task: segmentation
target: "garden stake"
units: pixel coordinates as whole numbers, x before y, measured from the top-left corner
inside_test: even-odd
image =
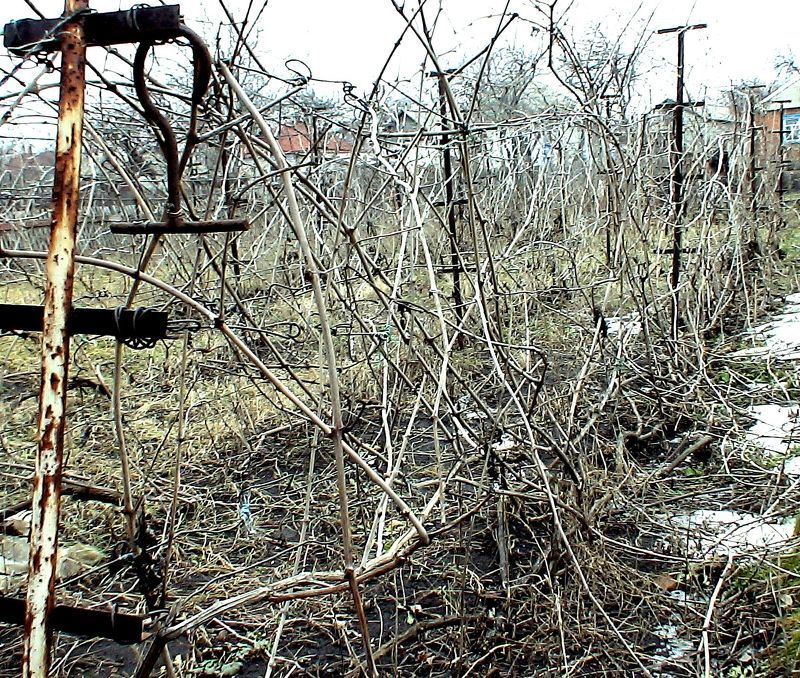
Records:
[[[685,69],[684,42],[686,31],[707,28],[706,23],[658,30],[657,34],[678,33],[677,87],[675,103],[671,106],[673,113],[673,127],[671,157],[670,199],[672,207],[673,229],[672,262],[670,280],[672,302],[671,307],[671,330],[673,345],[673,357],[677,359],[678,328],[680,321],[679,289],[683,227],[682,222],[685,206],[685,202],[683,194],[685,178],[683,168],[683,109],[688,106],[702,106],[704,102],[688,102],[684,100],[685,89],[684,76]]]

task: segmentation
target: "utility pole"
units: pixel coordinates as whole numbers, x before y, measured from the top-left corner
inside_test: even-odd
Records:
[[[670,197],[672,209],[673,224],[672,263],[671,267],[670,284],[672,302],[671,323],[671,334],[673,342],[677,342],[680,313],[679,302],[679,290],[682,244],[683,226],[683,218],[685,210],[684,189],[685,177],[683,167],[683,111],[686,106],[702,106],[704,102],[687,102],[684,97],[685,93],[684,75],[685,71],[685,51],[684,42],[686,31],[706,28],[707,24],[696,24],[658,30],[658,34],[677,33],[678,41],[677,66],[677,85],[675,102],[673,106],[673,127],[671,155],[671,166]]]
[[[448,224],[450,247],[450,269],[453,285],[453,303],[460,328],[463,324],[464,311],[460,277],[461,269],[461,263],[458,244],[457,223],[454,207],[456,203],[454,192],[455,176],[453,172],[449,141],[450,137],[447,110],[446,87],[445,79],[451,71],[443,72],[430,72],[428,76],[437,77],[438,86],[439,106],[442,128],[442,135],[440,139],[443,152],[443,165],[446,219]],[[463,335],[459,329],[457,333],[456,347],[463,348]]]
[[[72,303],[84,104],[86,49],[82,15],[88,11],[88,0],[65,0],[64,17],[69,19],[58,31],[62,57],[53,196],[53,220],[46,262],[46,281],[44,299],[44,317],[41,348],[42,360],[37,442],[38,446],[34,475],[30,543],[29,577],[26,602],[23,674],[24,678],[47,678],[49,666],[51,637],[48,617],[55,603],[56,565],[63,456],[70,342],[67,325]]]

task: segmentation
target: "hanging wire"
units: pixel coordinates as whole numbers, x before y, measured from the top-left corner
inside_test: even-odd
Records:
[[[167,326],[166,339],[177,339],[185,333],[194,334],[202,329],[202,325],[200,321],[196,319],[190,319],[175,319],[167,321]]]

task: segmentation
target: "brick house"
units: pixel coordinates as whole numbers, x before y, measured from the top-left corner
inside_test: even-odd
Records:
[[[761,103],[762,112],[757,117],[757,124],[763,128],[765,143],[764,166],[770,168],[774,168],[775,173],[781,164],[783,189],[788,192],[800,191],[800,77],[764,98]],[[781,136],[783,140],[782,146],[780,142]]]
[[[292,124],[282,124],[276,139],[285,155],[305,155],[312,154],[316,151],[321,157],[328,158],[349,154],[353,148],[353,143],[341,134],[330,129],[330,125],[325,123],[319,124],[316,133],[305,121],[299,121]],[[319,138],[316,149],[314,148],[315,136]]]

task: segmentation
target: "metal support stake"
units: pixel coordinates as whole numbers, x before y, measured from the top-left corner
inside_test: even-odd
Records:
[[[756,151],[757,133],[759,128],[756,124],[756,90],[764,88],[764,85],[752,85],[744,89],[746,95],[747,107],[747,121],[749,137],[748,140],[748,165],[747,178],[749,183],[750,201],[750,209],[755,218],[758,211],[758,192],[757,173],[761,168],[757,167],[756,160]]]
[[[756,177],[757,173],[756,162],[756,136],[757,128],[755,124],[755,117],[754,113],[755,103],[753,96],[748,96],[748,121],[749,141],[748,152],[749,156],[748,173],[750,196],[750,208],[753,215],[756,215],[758,207],[757,200],[757,181]]]
[[[778,117],[778,130],[771,129],[772,133],[778,135],[778,139],[776,147],[777,169],[777,177],[775,191],[778,201],[776,216],[776,228],[780,229],[785,225],[784,204],[784,184],[783,177],[785,164],[784,147],[784,136],[788,133],[785,129],[784,122],[785,104],[790,103],[790,99],[783,99],[779,100],[773,100],[771,104],[779,104],[779,110],[773,112],[773,124],[769,125],[774,128],[774,114],[777,113]]]
[[[778,125],[777,162],[778,168],[776,188],[776,194],[778,198],[778,206],[780,210],[784,207],[784,195],[785,191],[784,178],[785,154],[784,136],[788,133],[784,126],[785,108],[785,104],[790,103],[791,100],[779,100],[774,103],[780,103],[780,108],[778,112],[779,120]],[[783,217],[781,214],[781,222]]]
[[[685,209],[683,161],[683,111],[685,106],[695,104],[687,103],[684,97],[685,89],[684,77],[685,65],[684,41],[685,33],[690,30],[706,28],[706,24],[691,25],[659,30],[657,34],[663,34],[677,32],[678,36],[677,87],[675,104],[673,110],[673,124],[671,189],[670,193],[673,217],[673,239],[670,284],[672,300],[671,333],[673,342],[677,342],[680,312],[679,303],[679,288],[683,226],[682,222]]]
[[[612,177],[616,178],[608,140],[606,140],[605,145],[606,203],[607,220],[605,226],[605,248],[606,264],[610,269],[612,266],[612,224],[614,233],[619,233],[619,217],[612,182]],[[605,101],[605,122],[610,132],[612,123],[611,108],[612,100],[621,98],[621,94],[604,94],[599,97]],[[617,262],[614,261],[614,268]]]
[[[453,301],[455,312],[460,328],[463,324],[464,312],[460,277],[461,267],[458,244],[457,222],[454,206],[455,202],[454,189],[455,176],[453,172],[449,142],[447,105],[445,79],[449,73],[433,72],[429,74],[437,78],[440,112],[442,128],[441,142],[443,151],[443,165],[445,196],[445,207],[448,226],[450,245],[450,264],[453,286]],[[464,344],[463,334],[459,328],[457,335],[457,348],[463,348]]]
[[[28,589],[26,601],[23,678],[46,678],[49,670],[51,633],[48,617],[54,606],[57,552],[69,355],[67,324],[72,302],[76,230],[79,196],[79,182],[84,102],[86,48],[82,17],[76,17],[62,28],[59,35],[62,55],[59,110],[53,195],[53,221],[46,263],[46,279],[42,344],[42,362],[38,428],[38,445],[33,490]],[[88,8],[88,0],[65,0],[65,17]]]

